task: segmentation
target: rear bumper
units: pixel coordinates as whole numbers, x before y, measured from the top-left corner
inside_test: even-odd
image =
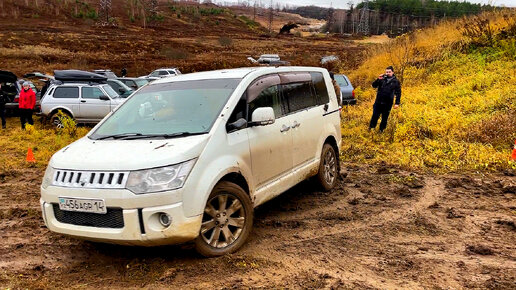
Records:
[[[358,102],[357,101],[356,99],[343,99],[342,103],[344,104],[342,105],[354,105]]]
[[[19,106],[19,104],[17,103],[6,103],[5,105],[5,109],[14,110],[18,110]]]

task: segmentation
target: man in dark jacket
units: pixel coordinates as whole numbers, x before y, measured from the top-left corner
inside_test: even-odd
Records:
[[[6,127],[5,109],[5,105],[8,101],[9,103],[8,96],[3,91],[1,88],[1,83],[0,85],[0,116],[2,124],[2,129],[5,129]]]
[[[387,122],[392,106],[394,102],[394,96],[396,97],[395,102],[394,108],[396,109],[400,106],[401,90],[401,86],[399,81],[394,74],[393,66],[390,66],[386,68],[385,74],[380,75],[372,84],[373,88],[377,88],[377,94],[375,102],[373,108],[373,114],[370,123],[370,130],[375,128],[381,115],[382,119],[380,125],[380,131],[383,132],[387,126]]]

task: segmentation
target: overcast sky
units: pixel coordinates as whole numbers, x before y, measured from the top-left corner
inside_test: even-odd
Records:
[[[288,4],[291,5],[298,6],[315,5],[323,7],[329,7],[331,6],[335,8],[349,8],[348,3],[350,2],[359,3],[363,1],[359,0],[273,0],[274,3]],[[488,4],[499,6],[516,7],[516,0],[464,0],[464,1],[473,3]],[[214,2],[222,2],[226,1],[231,2],[237,2],[237,0],[217,0]],[[262,3],[270,3],[270,0],[261,0]],[[254,0],[246,0],[250,3],[254,3]],[[244,0],[239,1],[243,2]]]

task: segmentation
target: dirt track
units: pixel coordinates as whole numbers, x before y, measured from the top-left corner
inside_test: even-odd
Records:
[[[238,253],[220,258],[206,259],[199,257],[190,245],[150,248],[133,248],[90,243],[68,238],[49,232],[43,225],[38,204],[39,196],[38,188],[43,170],[33,169],[0,176],[0,205],[2,241],[0,248],[0,286],[12,288],[53,288],[57,287],[114,288],[130,287],[233,288],[403,288],[477,288],[516,289],[516,179],[513,173],[485,176],[436,176],[415,174],[392,168],[345,164],[347,175],[336,190],[329,193],[318,192],[308,181],[303,183],[257,210],[253,231],[247,244]]]

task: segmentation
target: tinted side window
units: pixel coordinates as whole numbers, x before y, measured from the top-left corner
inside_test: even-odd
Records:
[[[316,98],[312,92],[312,87],[310,82],[303,82],[301,83],[294,83],[282,85],[283,94],[288,103],[289,107],[289,112],[293,112],[314,106],[318,105],[317,104]]]
[[[168,72],[166,71],[159,71],[159,75],[161,76],[166,75],[168,75]]]
[[[322,73],[311,73],[312,81],[313,84],[318,98],[318,104],[325,104],[329,103],[329,97],[328,92],[324,78]]]
[[[105,94],[98,88],[90,87],[83,87],[82,90],[82,98],[85,99],[100,99],[100,95],[101,96]]]
[[[55,98],[78,98],[79,96],[79,88],[75,87],[59,87],[57,88],[56,88],[54,93],[53,96]]]
[[[274,85],[267,88],[261,91],[257,98],[250,103],[249,104],[249,109],[248,120],[252,119],[252,114],[257,108],[264,107],[272,107],[274,111],[276,119],[277,118],[281,117],[283,114],[280,94],[279,93],[278,85]]]

